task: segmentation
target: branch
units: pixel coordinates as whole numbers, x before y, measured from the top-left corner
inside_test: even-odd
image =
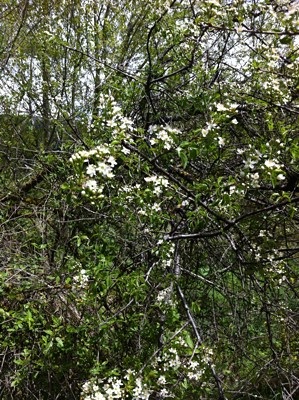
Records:
[[[213,237],[223,234],[226,231],[233,227],[236,227],[239,222],[258,214],[270,212],[287,205],[294,204],[299,202],[299,197],[295,197],[294,199],[271,205],[258,210],[253,211],[246,214],[241,215],[237,218],[235,220],[231,221],[222,228],[214,231],[210,231],[187,234],[169,235],[165,235],[164,239],[170,241],[182,239],[199,239]]]
[[[12,51],[15,44],[19,36],[25,20],[28,6],[29,2],[29,0],[25,0],[25,2],[21,12],[21,21],[16,33],[10,43],[10,48],[8,51],[8,53],[4,63],[4,67],[7,66],[7,65],[12,54]]]
[[[60,43],[62,42],[58,43],[63,47],[69,50],[80,54],[98,63],[103,65],[109,69],[122,74],[122,75],[140,83],[142,83],[141,81],[134,76],[123,70],[113,66],[102,60],[100,60],[87,53],[80,49],[75,48],[70,46],[65,43]]]
[[[167,233],[164,237],[165,242],[166,241],[175,241],[181,239],[198,239],[214,237],[222,234],[223,233],[223,229],[218,229],[220,230],[211,231],[186,234],[168,235]],[[228,225],[227,228],[228,230]]]
[[[153,160],[151,159],[134,146],[122,140],[122,145],[140,156],[146,161],[153,165],[156,170],[160,172],[170,180],[175,183],[191,198],[195,201],[195,196],[191,190],[190,190],[176,178],[166,170],[157,163],[156,158]],[[196,203],[216,218],[216,220],[224,222],[229,226],[234,222],[228,220],[213,210],[203,202],[196,198]]]
[[[263,209],[256,210],[240,216],[233,221],[233,224],[236,224],[241,221],[248,218],[249,217],[263,213],[276,210],[277,209],[284,206],[297,203],[299,202],[299,197],[295,197],[294,199],[288,200],[262,208]]]
[[[276,31],[256,30],[247,28],[244,24],[241,25],[245,28],[240,31],[240,32],[235,28],[228,28],[224,26],[217,26],[209,23],[207,24],[201,24],[202,27],[216,29],[214,30],[221,31],[225,31],[239,33],[247,33],[251,35],[261,34],[262,35],[268,35],[291,36],[295,36],[299,35],[299,31],[286,31],[288,30],[282,31]]]
[[[14,193],[9,193],[0,199],[0,202],[6,202],[12,200],[18,200],[41,182],[42,182],[44,178],[50,171],[50,169],[46,170],[47,169],[44,169],[30,180],[20,187],[18,194]]]

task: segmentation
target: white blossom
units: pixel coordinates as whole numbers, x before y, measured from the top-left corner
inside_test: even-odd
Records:
[[[277,180],[281,181],[284,180],[285,180],[285,176],[284,175],[280,173],[280,174],[277,175]]]
[[[158,379],[157,383],[160,385],[165,385],[166,383],[166,379],[164,375],[161,375]]]
[[[92,177],[96,175],[96,168],[93,164],[89,164],[86,170],[86,174]]]
[[[158,294],[157,298],[157,302],[158,304],[165,303],[163,304],[168,304],[172,301],[171,300],[172,287],[169,287],[165,289],[160,291]]]
[[[216,107],[217,111],[226,111],[229,109],[223,105],[224,104],[219,103],[215,105],[217,106]]]
[[[265,162],[265,166],[269,168],[275,168],[276,166],[276,165],[275,161],[271,160],[266,160]]]
[[[218,137],[218,143],[220,147],[223,147],[225,144],[225,139],[221,137]]]
[[[110,167],[114,167],[117,163],[114,157],[113,156],[109,156],[109,159],[108,157],[107,162],[112,166]]]
[[[121,150],[123,154],[124,153],[126,155],[130,154],[130,150],[123,146]]]
[[[90,191],[95,192],[97,191],[98,187],[98,185],[96,181],[92,179],[89,180],[88,180],[84,183],[83,187],[90,190]]]
[[[96,170],[103,176],[109,178],[111,178],[115,175],[112,172],[112,167],[104,162],[98,162]]]
[[[157,211],[161,211],[161,208],[159,204],[158,203],[154,203],[152,207],[152,210]]]

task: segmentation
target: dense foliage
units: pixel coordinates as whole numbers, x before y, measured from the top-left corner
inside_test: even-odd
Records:
[[[0,83],[0,228],[0,399],[221,399],[299,399],[298,365],[299,293],[298,241],[299,143],[298,139],[299,7],[296,1],[146,0],[54,0],[12,0],[0,3]]]

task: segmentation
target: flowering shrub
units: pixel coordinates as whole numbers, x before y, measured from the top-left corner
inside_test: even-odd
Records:
[[[4,399],[81,398],[85,400],[172,398],[176,399],[295,398],[298,392],[298,317],[298,184],[299,180],[298,103],[298,43],[299,9],[296,1],[223,2],[219,0],[139,1],[124,0],[44,2],[37,1],[3,5],[0,20],[3,33],[1,41],[0,208],[0,256],[1,328],[0,397]]]

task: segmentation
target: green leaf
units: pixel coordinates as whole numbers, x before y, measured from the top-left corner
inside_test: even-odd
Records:
[[[188,163],[188,158],[185,152],[181,151],[180,150],[179,154],[183,168],[187,168],[186,167]]]
[[[59,337],[55,337],[55,341],[56,341],[59,348],[63,348],[64,347],[64,343],[62,339]]]
[[[186,342],[190,348],[191,349],[195,348],[194,347],[194,344],[192,339],[190,335],[188,334],[186,334],[185,338]]]
[[[281,44],[290,45],[293,41],[292,36],[288,35],[286,36],[284,36],[280,38],[280,42]]]

